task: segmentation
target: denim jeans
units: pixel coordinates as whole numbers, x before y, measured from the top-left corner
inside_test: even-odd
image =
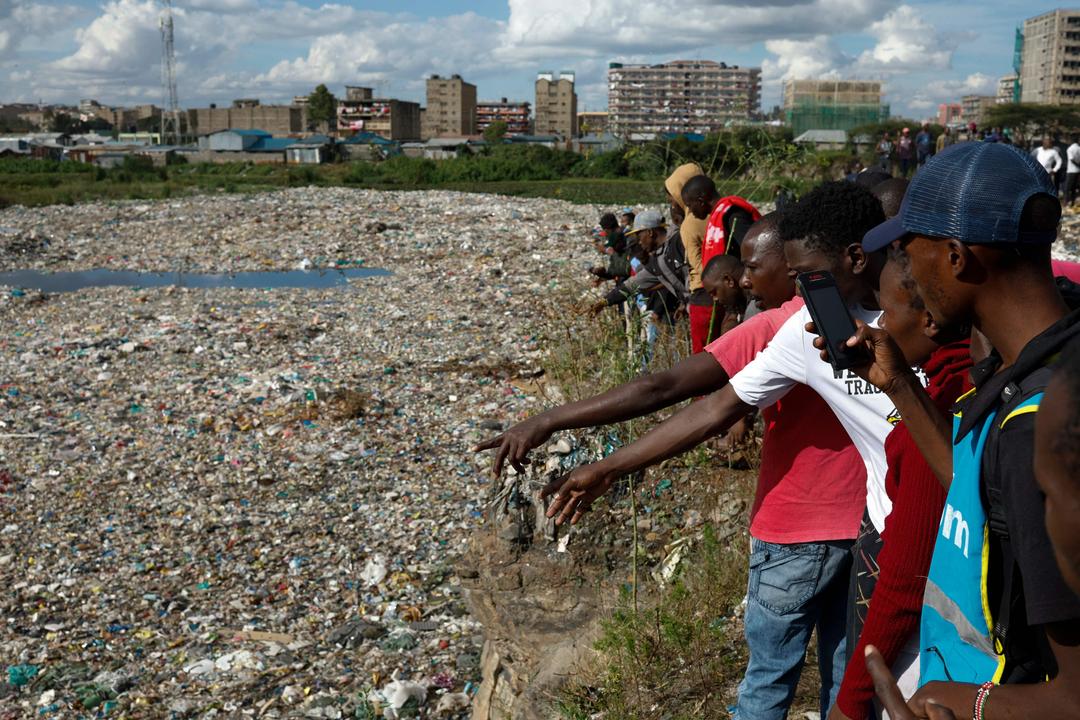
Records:
[[[797,544],[776,544],[752,539],[747,610],[745,614],[745,636],[750,652],[750,662],[740,687],[735,716],[738,720],[784,720],[794,697],[811,635],[816,627],[818,634],[818,659],[822,682],[820,697],[821,718],[825,718],[835,699],[843,676],[846,659],[845,636],[852,541]]]

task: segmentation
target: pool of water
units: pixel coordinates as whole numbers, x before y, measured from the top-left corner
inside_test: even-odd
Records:
[[[240,272],[229,274],[182,272],[165,272],[161,273],[107,270],[103,269],[65,272],[45,272],[34,270],[20,270],[0,273],[0,285],[57,293],[78,291],[86,288],[112,286],[151,287],[226,288],[267,289],[286,288],[323,289],[348,286],[348,280],[392,275],[391,271],[375,268]]]

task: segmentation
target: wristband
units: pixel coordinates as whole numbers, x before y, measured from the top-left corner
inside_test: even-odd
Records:
[[[995,686],[993,682],[987,681],[980,686],[974,703],[973,714],[973,720],[983,720],[985,705],[991,691]]]

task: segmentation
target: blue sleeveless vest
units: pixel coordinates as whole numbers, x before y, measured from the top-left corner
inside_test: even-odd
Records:
[[[994,411],[963,438],[955,437],[953,447],[953,478],[940,524],[925,591],[920,632],[920,687],[931,681],[947,681],[978,684],[988,681],[999,682],[1005,667],[1005,659],[996,643],[992,632],[993,622],[987,590],[987,577],[989,562],[989,524],[980,489],[982,455],[988,435],[997,417]],[[1040,393],[1023,402],[1009,413],[1001,423],[1002,427],[1016,416],[1037,411],[1042,397]],[[959,432],[960,415],[954,419],[954,436]]]

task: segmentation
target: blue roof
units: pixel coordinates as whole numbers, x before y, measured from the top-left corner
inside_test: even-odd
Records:
[[[242,136],[248,136],[263,137],[267,138],[271,137],[271,133],[263,130],[253,129],[229,129],[221,132],[227,132]]]
[[[682,137],[691,142],[704,142],[706,138],[705,134],[697,133],[659,133],[659,139],[666,141],[673,140]]]
[[[342,144],[364,144],[387,145],[394,145],[394,141],[385,138],[373,132],[365,131],[343,140]]]
[[[516,135],[514,136],[507,136],[505,139],[510,142],[523,143],[554,142],[560,141],[560,137],[556,135]]]
[[[248,150],[250,152],[281,152],[290,147],[298,143],[297,139],[290,138],[273,138],[267,135],[262,137],[259,141],[253,144]]]
[[[308,137],[300,139],[295,141],[295,144],[306,145],[323,145],[332,144],[333,140],[329,136],[320,134],[315,134]]]

